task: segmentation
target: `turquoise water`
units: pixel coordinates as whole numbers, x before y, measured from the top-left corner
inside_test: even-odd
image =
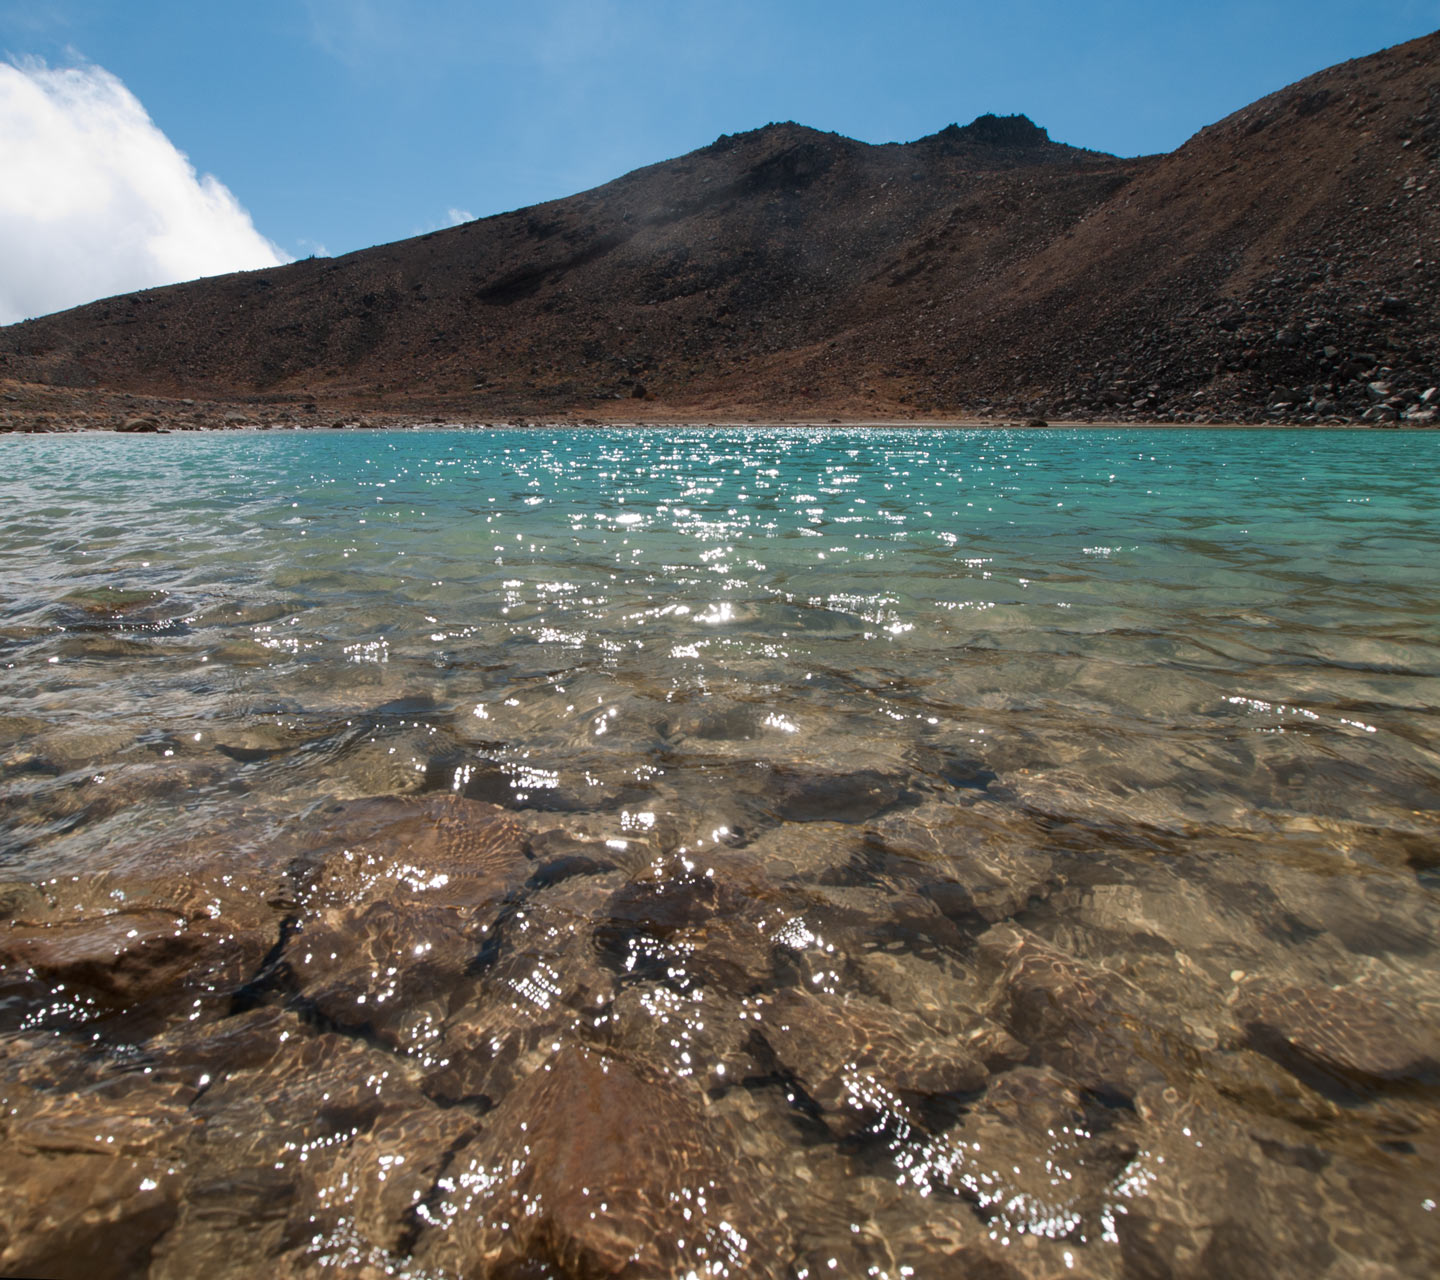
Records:
[[[1348,1274],[1372,1264],[1419,1276],[1440,1265],[1436,1124],[1440,605],[1440,434],[1239,430],[687,429],[291,433],[0,439],[0,895],[11,923],[0,1008],[14,1162],[6,1192],[38,1207],[56,1170],[54,1125],[148,1126],[124,1156],[86,1151],[83,1181],[101,1200],[127,1179],[152,1183],[128,1218],[129,1273],[367,1264],[399,1275],[600,1274],[629,1257],[634,1274],[941,1275],[993,1263],[1021,1274]],[[585,1133],[575,1099],[599,1088],[625,1125],[586,1147],[623,1207],[596,1218],[574,1200],[576,1168],[540,1154],[498,1173],[512,1124]],[[85,1201],[68,1227],[17,1226],[0,1266],[83,1267]],[[439,895],[395,903],[375,886],[316,897],[358,849],[397,886],[438,858]],[[343,1093],[360,1068],[398,1081],[340,1109],[254,1104],[319,1078]],[[706,1152],[721,1152],[732,1183],[723,1214],[684,1199]],[[415,1184],[392,1205],[385,1174],[407,1152]],[[414,949],[443,934],[449,960],[420,974]],[[654,1138],[612,1169],[599,1154],[630,1134]],[[337,938],[333,972],[307,969],[318,937]]]

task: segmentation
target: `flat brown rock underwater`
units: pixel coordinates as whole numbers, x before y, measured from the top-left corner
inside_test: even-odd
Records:
[[[329,802],[293,822],[249,816],[172,841],[154,834],[117,849],[99,876],[6,885],[0,946],[4,1160],[0,1268],[7,1275],[578,1277],[901,1275],[1422,1275],[1437,1261],[1433,1209],[1440,1040],[1432,990],[1372,979],[1363,953],[1294,949],[1307,924],[1293,911],[1251,915],[1256,897],[1349,914],[1353,930],[1396,883],[1318,876],[1300,846],[1269,866],[1219,851],[1177,878],[1163,837],[1119,879],[1105,838],[977,796],[962,803],[910,804],[870,774],[791,776],[751,837],[684,853],[662,823],[609,840],[592,816],[513,812],[448,793]],[[843,822],[804,805],[805,796],[828,796]]]

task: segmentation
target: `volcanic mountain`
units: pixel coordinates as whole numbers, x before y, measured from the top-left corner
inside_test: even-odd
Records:
[[[1440,355],[1440,32],[1316,74],[1207,127],[1169,155],[1126,159],[1060,145],[1025,117],[986,117],[905,144],[870,145],[786,122],[735,135],[578,195],[360,252],[130,294],[0,329],[0,370],[12,419],[38,395],[57,405],[115,393],[284,407],[475,417],[585,413],[634,416],[932,416],[997,413],[1079,418],[1434,421]]]

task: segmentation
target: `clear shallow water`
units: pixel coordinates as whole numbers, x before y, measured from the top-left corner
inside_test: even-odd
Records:
[[[1440,438],[1341,432],[689,431],[427,432],[0,440],[0,890],[6,1195],[17,1203],[0,1270],[149,1274],[351,1271],[413,1275],[946,1275],[990,1265],[998,1275],[1432,1274],[1439,1260],[1437,944]]]

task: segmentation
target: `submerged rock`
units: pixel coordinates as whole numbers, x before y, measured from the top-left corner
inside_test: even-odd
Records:
[[[273,980],[305,1009],[331,1025],[371,1037],[402,1051],[425,1055],[460,989],[467,985],[467,970],[482,945],[482,935],[454,909],[401,906],[372,901],[355,907],[331,908],[308,914],[287,940]]]
[[[121,1280],[147,1271],[155,1244],[174,1223],[185,1180],[178,1173],[183,1151],[200,1122],[188,1107],[196,1092],[179,1081],[117,1066],[73,1046],[68,1038],[47,1034],[33,1038],[7,1036],[0,1048],[0,1137],[7,1153],[0,1163],[0,1193],[6,1209],[0,1216],[0,1273],[9,1276],[79,1276]]]
[[[94,1152],[61,1154],[51,1150],[31,1154],[12,1149],[7,1153],[0,1185],[7,1209],[0,1230],[0,1273],[9,1276],[86,1277],[90,1280],[121,1280],[147,1272],[156,1243],[176,1220],[178,1186],[160,1161]]]
[[[1436,1033],[1433,1012],[1404,1008],[1383,992],[1357,984],[1337,987],[1307,986],[1259,981],[1243,984],[1235,996],[1236,1015],[1244,1022],[1251,1044],[1279,1062],[1303,1081],[1326,1092],[1347,1088],[1378,1088],[1387,1085],[1440,1085],[1440,1034]]]
[[[443,794],[416,798],[378,797],[342,803],[323,815],[316,827],[302,836],[306,847],[296,867],[302,882],[302,902],[306,909],[355,908],[376,901],[399,902],[426,907],[447,907],[467,916],[494,904],[525,880],[529,867],[523,833],[515,821],[496,806]]]
[[[794,1075],[811,1098],[843,1129],[885,1105],[894,1094],[929,1096],[969,1092],[983,1087],[989,1074],[981,1060],[962,1039],[943,1037],[916,1017],[860,996],[813,995],[789,988],[761,1001],[760,1032],[782,1066]]]
[[[1163,1017],[1142,991],[1124,978],[1079,960],[1029,933],[1007,926],[998,926],[982,940],[981,947],[1004,962],[990,1014],[1029,1048],[1027,1063],[1051,1066],[1073,1081],[1100,1096],[1123,1102],[1147,1083],[1165,1078],[1165,1068],[1174,1051],[1163,1031]]]
[[[420,799],[380,797],[337,805],[303,841],[308,846],[296,861],[298,911],[287,928],[282,947],[253,985],[254,998],[274,988],[334,1026],[375,1036],[395,1048],[424,1054],[451,1008],[473,985],[466,975],[506,897],[524,883],[531,866],[520,827],[496,807],[441,794]]]
[[[0,940],[0,994],[24,999],[24,1024],[64,1028],[121,1017],[129,1035],[181,1015],[190,1016],[202,1003],[239,987],[262,958],[272,939],[203,914],[192,918],[169,910],[140,908],[55,923],[22,924],[14,921]]]
[[[990,800],[967,806],[934,803],[888,815],[876,824],[870,844],[870,865],[876,878],[910,886],[934,902],[949,918],[983,926],[1015,915],[1033,899],[1046,897],[1060,880],[1053,856],[1044,849],[1045,834],[1031,818],[1004,809]]]
[[[754,1173],[744,1168],[725,1129],[708,1117],[697,1091],[622,1060],[572,1046],[527,1078],[488,1119],[483,1135],[457,1153],[439,1187],[440,1195],[416,1211],[424,1227],[415,1249],[417,1260],[461,1274],[644,1277],[696,1274],[783,1274],[787,1225],[753,1197]]]

